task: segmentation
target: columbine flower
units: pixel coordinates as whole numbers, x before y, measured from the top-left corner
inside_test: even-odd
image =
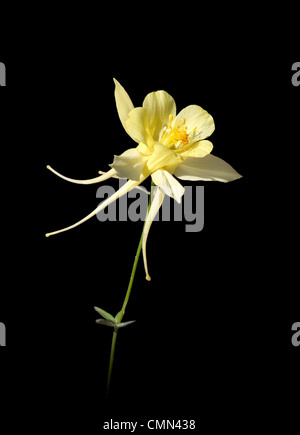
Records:
[[[229,182],[242,177],[231,166],[221,159],[210,154],[213,148],[212,143],[205,139],[212,134],[215,128],[212,116],[198,105],[191,105],[182,110],[176,116],[176,107],[174,99],[165,91],[159,91],[148,94],[144,100],[142,107],[134,108],[130,98],[122,86],[114,79],[116,104],[120,120],[125,130],[132,139],[138,143],[137,147],[129,149],[120,155],[115,157],[110,170],[98,177],[87,180],[76,180],[65,177],[48,167],[52,172],[70,182],[81,184],[90,184],[100,182],[112,177],[125,178],[129,181],[115,193],[100,204],[94,211],[78,222],[61,230],[46,234],[48,236],[72,229],[89,219],[120,197],[139,185],[150,175],[156,187],[150,210],[145,223],[143,235],[143,257],[147,280],[150,280],[147,264],[146,251],[146,244],[149,230],[153,220],[161,205],[166,194],[173,198],[180,204],[184,189],[174,176],[183,180],[196,180]]]

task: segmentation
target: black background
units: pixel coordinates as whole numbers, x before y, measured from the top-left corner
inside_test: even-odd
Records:
[[[206,423],[239,430],[245,422],[254,428],[262,416],[264,426],[293,423],[293,417],[282,413],[286,403],[292,416],[300,350],[291,345],[291,325],[299,319],[297,201],[299,89],[291,85],[291,65],[300,59],[293,47],[295,40],[291,31],[282,38],[279,24],[259,18],[222,21],[221,27],[209,17],[202,21],[192,13],[159,9],[149,14],[139,11],[97,11],[77,9],[51,18],[42,12],[34,24],[6,30],[1,48],[1,59],[7,67],[7,87],[1,88],[2,202],[2,281],[0,319],[7,328],[7,346],[1,357],[3,407],[11,429],[19,423],[33,427],[37,420],[46,427],[71,431],[79,427],[87,433],[97,433],[107,417],[115,416],[119,421],[129,418],[195,418],[200,426]],[[123,129],[115,109],[113,76],[125,87],[135,106],[139,106],[148,92],[163,88],[174,97],[178,111],[190,104],[199,104],[214,117],[216,129],[210,139],[214,145],[213,153],[231,164],[244,178],[231,183],[194,183],[205,186],[205,228],[199,233],[185,233],[185,222],[157,222],[152,225],[147,246],[151,283],[146,280],[141,260],[124,320],[136,319],[136,323],[120,331],[118,335],[110,401],[104,399],[112,330],[95,324],[94,304],[116,315],[122,305],[143,222],[99,222],[95,217],[74,230],[47,239],[43,234],[75,223],[97,206],[96,185],[82,186],[67,183],[46,170],[46,164],[72,178],[93,178],[100,169],[106,171],[114,156],[135,145]],[[106,182],[117,188],[117,179]]]

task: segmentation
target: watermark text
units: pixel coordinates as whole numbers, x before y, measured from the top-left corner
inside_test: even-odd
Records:
[[[0,346],[6,346],[6,329],[4,323],[0,322]]]
[[[154,218],[154,221],[186,221],[185,232],[200,232],[204,226],[204,186],[185,186],[185,191],[180,204],[166,195],[165,196],[161,208]],[[128,221],[136,222],[145,220],[147,213],[149,194],[144,187],[140,187],[131,190],[128,194],[121,197],[117,202],[115,201],[108,205],[104,210],[100,211],[97,215],[98,220],[102,222],[107,221]],[[115,189],[111,186],[107,185],[101,185],[97,190],[96,197],[102,199],[106,199],[115,193]],[[119,181],[119,189],[127,182],[121,178]]]
[[[295,322],[292,326],[292,331],[295,331],[292,336],[291,342],[292,340],[292,345],[296,347],[300,346],[300,322]]]
[[[300,62],[295,62],[294,64],[293,62],[292,68],[293,74],[291,79],[292,85],[296,87],[299,86],[300,86]]]
[[[0,62],[0,86],[6,86],[6,68],[4,63]]]

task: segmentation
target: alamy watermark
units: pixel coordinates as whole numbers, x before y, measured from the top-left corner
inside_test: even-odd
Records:
[[[291,80],[293,86],[300,86],[300,62],[295,62],[294,64],[293,62],[292,68],[291,68],[294,73],[293,74]]]
[[[6,86],[6,68],[4,63],[0,62],[0,86]]]
[[[186,221],[185,232],[200,232],[204,226],[204,186],[185,186],[185,192],[181,199],[180,204],[166,195],[165,196],[161,208],[154,218],[154,221]],[[139,187],[131,190],[128,194],[121,197],[118,201],[114,201],[103,210],[97,214],[98,220],[102,222],[107,221],[130,221],[135,222],[140,220],[144,221],[147,213],[149,194],[144,187]],[[115,189],[111,186],[107,185],[102,185],[97,189],[96,197],[102,199],[106,199],[115,193]],[[123,179],[119,179],[119,189],[127,182]],[[152,196],[157,186],[153,186]]]
[[[6,330],[5,326],[1,321],[0,323],[0,346],[6,346]]]
[[[297,347],[300,346],[300,322],[295,322],[292,326],[292,331],[295,331],[292,336],[292,337],[291,341],[293,346]]]

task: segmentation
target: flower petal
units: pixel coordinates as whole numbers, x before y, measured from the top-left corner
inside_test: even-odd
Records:
[[[125,90],[116,79],[113,79],[115,84],[115,97],[116,105],[119,117],[122,124],[126,132],[127,132],[126,126],[125,124],[128,117],[129,112],[134,108],[134,106],[129,96]]]
[[[141,142],[140,142],[138,146],[137,145],[137,150],[144,156],[150,156],[152,154],[153,150],[153,144],[150,146],[147,145]]]
[[[142,156],[136,148],[132,148],[127,150],[119,156],[114,156],[114,162],[110,166],[115,170],[118,177],[122,178],[126,178],[132,180],[139,180],[144,167],[148,157]]]
[[[158,170],[151,174],[154,183],[166,194],[174,199],[179,203],[181,203],[181,197],[183,196],[184,192],[184,188],[168,171],[162,170]]]
[[[148,145],[149,133],[149,117],[148,113],[146,109],[142,107],[137,107],[139,108],[135,108],[129,112],[127,121],[125,122],[126,130],[133,140],[137,142],[141,142]]]
[[[188,134],[193,134],[193,142],[201,140],[206,138],[211,135],[215,128],[214,121],[211,115],[205,110],[199,106],[195,105],[190,105],[180,111],[175,120],[175,124],[183,120],[184,120],[186,125]]]
[[[56,171],[48,165],[47,168],[48,169],[55,174],[61,178],[67,181],[77,184],[93,184],[95,183],[104,181],[115,176],[116,172],[114,169],[109,170],[108,172],[102,173],[102,175],[92,179],[82,180],[72,179],[64,176]]]
[[[181,164],[183,160],[180,155],[159,142],[155,142],[153,148],[153,152],[148,161],[147,162],[147,167],[151,173],[159,169],[164,169],[171,173],[173,173],[176,167]]]
[[[139,181],[134,181],[130,180],[125,184],[116,192],[105,200],[93,211],[84,218],[79,221],[76,223],[68,227],[49,233],[46,234],[46,237],[63,232],[67,231],[76,227],[93,217],[107,206],[119,198],[127,193],[142,182],[143,182],[146,177],[142,175]]]
[[[235,180],[243,177],[236,171],[227,163],[223,160],[211,154],[209,154],[202,158],[194,158],[190,157],[185,160],[182,164],[175,169],[174,175],[180,179],[185,180],[189,180],[194,181],[198,180],[209,181],[214,181],[227,182]]]
[[[213,147],[213,145],[210,141],[206,140],[202,140],[200,141],[195,143],[188,147],[187,150],[180,153],[180,156],[184,158],[189,157],[203,158],[204,157],[212,151]]]
[[[143,233],[142,247],[144,266],[146,274],[146,278],[149,282],[151,279],[148,272],[147,258],[146,251],[146,246],[148,234],[152,223],[158,211],[162,204],[165,195],[163,191],[160,190],[160,188],[156,188],[152,201],[150,209],[145,222]]]
[[[148,111],[149,115],[149,125],[150,133],[154,141],[159,141],[161,133],[164,127],[168,125],[169,121],[169,117],[171,114],[174,118],[176,114],[176,105],[174,100],[171,95],[164,91],[157,91],[148,94],[145,98],[143,103],[143,107]]]

